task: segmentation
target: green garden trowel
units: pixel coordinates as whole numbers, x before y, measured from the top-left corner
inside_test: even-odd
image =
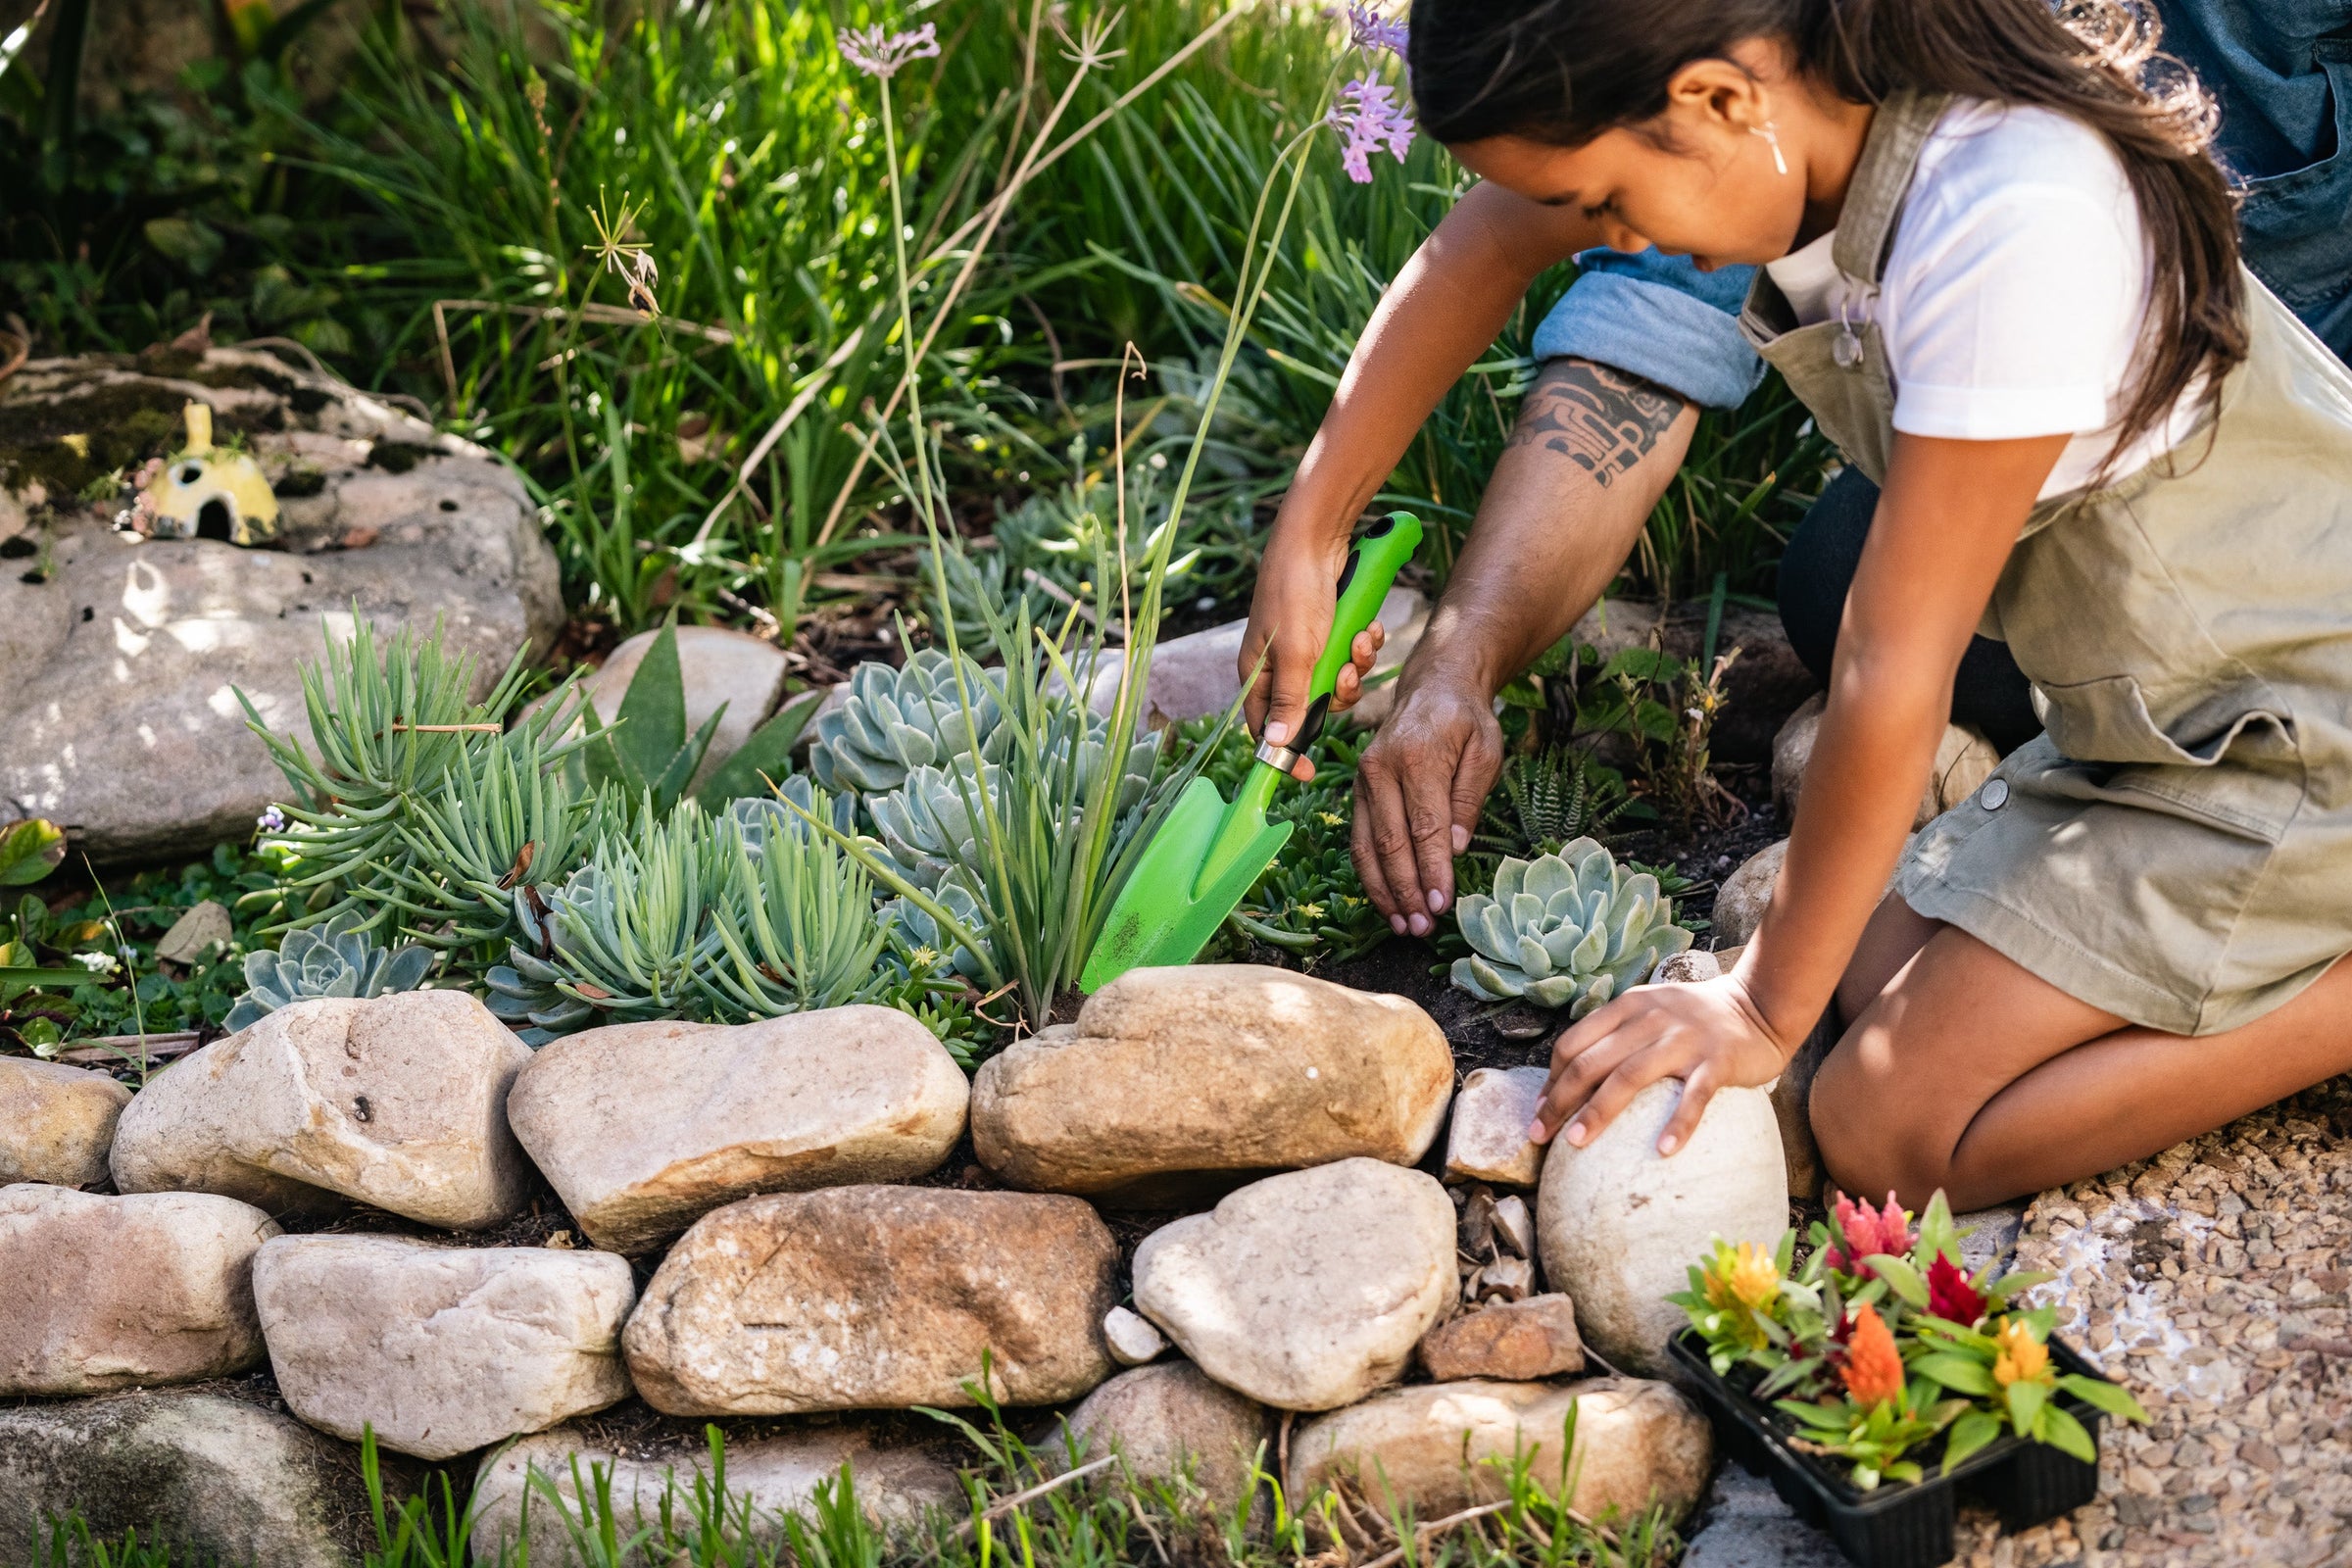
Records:
[[[1354,637],[1373,622],[1399,569],[1412,557],[1424,534],[1417,517],[1396,511],[1356,539],[1340,577],[1333,631],[1311,674],[1306,711],[1298,733],[1285,750],[1259,746],[1256,762],[1229,807],[1208,778],[1194,777],[1154,834],[1121,891],[1080,975],[1081,989],[1091,994],[1133,968],[1190,963],[1272,861],[1293,831],[1291,822],[1267,823],[1266,808],[1297,757],[1319,736],[1332,693]]]

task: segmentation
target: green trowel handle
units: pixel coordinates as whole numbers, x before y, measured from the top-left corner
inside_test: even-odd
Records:
[[[1398,571],[1412,557],[1423,538],[1423,527],[1413,514],[1398,510],[1380,519],[1354,541],[1337,585],[1338,596],[1332,632],[1311,673],[1307,692],[1308,708],[1296,735],[1284,743],[1292,751],[1302,751],[1319,737],[1341,668],[1348,662],[1351,643],[1375,620]]]

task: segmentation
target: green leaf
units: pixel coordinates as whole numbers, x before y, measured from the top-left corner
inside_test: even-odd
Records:
[[[685,702],[673,615],[664,624],[635,669],[611,726],[599,726],[591,719],[591,729],[604,728],[603,747],[590,747],[590,773],[599,776],[597,751],[609,752],[599,781],[618,782],[633,795],[659,788],[659,782],[687,740]]]
[[[164,256],[186,267],[190,271],[200,276],[208,273],[220,258],[226,243],[218,231],[198,219],[180,216],[150,219],[143,226],[143,233],[150,246]]]
[[[2000,1436],[2001,1424],[1995,1416],[1983,1410],[1971,1410],[1958,1418],[1953,1425],[1947,1442],[1941,1469],[1947,1475],[1967,1457]]]
[[[707,751],[727,705],[722,702],[689,741],[679,747],[665,762],[653,781],[657,809],[665,811],[681,798]]]
[[[1991,1396],[1995,1389],[1989,1369],[1980,1361],[1952,1352],[1944,1351],[1922,1356],[1911,1364],[1911,1371],[1954,1392],[1972,1396]]]
[[[74,986],[89,983],[103,983],[103,977],[87,969],[78,967],[0,966],[0,986],[37,986],[44,987]]]
[[[2082,1426],[2072,1414],[2054,1404],[2044,1406],[2038,1439],[2086,1463],[2097,1463],[2096,1445]]]
[[[1861,1260],[1900,1298],[1915,1309],[1926,1310],[1930,1300],[1929,1289],[1919,1271],[1907,1259],[1879,1252]]]
[[[2146,1411],[2126,1389],[2105,1380],[2068,1373],[2058,1380],[2059,1387],[2082,1401],[2118,1418],[2142,1423],[2151,1420]]]
[[[0,828],[0,886],[25,886],[47,877],[62,861],[66,853],[65,833],[45,818],[27,817]]]
[[[701,804],[715,812],[734,799],[771,794],[771,783],[783,779],[791,770],[791,752],[825,695],[822,691],[809,691],[790,700],[755,731],[742,748],[723,761],[696,794]]]
[[[2005,1300],[2018,1294],[2057,1277],[2049,1271],[2020,1271],[2003,1276],[1981,1289],[1992,1299]]]
[[[2008,1384],[2005,1393],[2005,1402],[2010,1413],[2013,1429],[2022,1435],[2033,1433],[2038,1416],[2046,1404],[2049,1389],[2048,1385],[2035,1381],[2021,1379]]]

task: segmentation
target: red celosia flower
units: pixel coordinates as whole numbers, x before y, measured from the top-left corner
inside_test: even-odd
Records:
[[[1945,1256],[1939,1254],[1931,1262],[1927,1275],[1929,1295],[1929,1310],[1933,1315],[1966,1326],[1974,1326],[1984,1313],[1986,1302],[1984,1298],[1972,1288],[1965,1273]]]
[[[1869,1407],[1901,1399],[1904,1390],[1904,1367],[1890,1331],[1870,1304],[1865,1303],[1854,1311],[1845,1362],[1839,1373],[1849,1396],[1857,1403]]]
[[[1866,1203],[1857,1204],[1840,1194],[1834,1206],[1837,1227],[1845,1242],[1844,1250],[1834,1246],[1827,1251],[1826,1262],[1833,1269],[1869,1278],[1875,1277],[1869,1269],[1859,1266],[1859,1259],[1874,1254],[1906,1255],[1912,1247],[1908,1217],[1889,1191],[1883,1212],[1876,1212]]]

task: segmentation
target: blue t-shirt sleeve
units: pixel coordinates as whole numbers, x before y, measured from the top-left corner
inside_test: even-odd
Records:
[[[1599,248],[1576,256],[1581,274],[1536,329],[1531,350],[1539,361],[1571,356],[1586,358],[1644,378],[1702,406],[1728,408],[1740,404],[1761,379],[1762,364],[1740,332],[1736,320],[1755,272],[1751,267],[1730,267],[1706,273],[1685,257],[1666,256],[1653,249],[1633,254]]]

